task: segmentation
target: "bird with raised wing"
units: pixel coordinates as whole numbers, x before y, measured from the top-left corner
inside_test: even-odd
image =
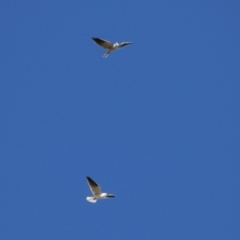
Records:
[[[108,57],[109,54],[116,50],[124,47],[129,45],[133,43],[134,42],[124,42],[120,43],[116,42],[117,43],[113,44],[110,42],[109,41],[98,38],[94,38],[94,37],[92,38],[95,43],[101,47],[106,48],[104,49],[108,49],[108,50],[103,56],[104,58]]]
[[[97,201],[97,200],[109,198],[115,198],[115,195],[106,193],[102,193],[101,188],[96,182],[89,177],[87,175],[86,179],[87,177],[88,184],[92,193],[93,193],[93,196],[91,197],[87,197],[86,200],[92,203],[96,203]]]

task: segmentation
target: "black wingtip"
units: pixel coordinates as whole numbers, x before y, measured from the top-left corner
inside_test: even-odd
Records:
[[[107,197],[108,198],[115,198],[116,196],[112,194],[108,194]]]
[[[94,181],[88,176],[86,176],[87,180],[92,181]]]
[[[98,184],[92,179],[88,176],[86,176],[87,179],[90,185],[94,186],[98,186]]]

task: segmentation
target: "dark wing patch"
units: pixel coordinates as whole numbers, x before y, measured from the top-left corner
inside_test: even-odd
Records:
[[[106,48],[104,49],[109,49],[113,47],[113,44],[106,40],[105,40],[98,38],[92,38],[95,43],[101,47]]]
[[[97,44],[101,45],[106,41],[98,38],[93,38],[95,37],[92,38]]]
[[[121,48],[131,44],[133,44],[133,42],[124,42],[122,43],[121,43],[119,47]]]
[[[111,194],[109,194],[108,193],[107,198],[115,198],[115,195]]]
[[[88,182],[91,187],[98,187],[99,185],[89,177],[87,175],[86,179],[87,177]]]

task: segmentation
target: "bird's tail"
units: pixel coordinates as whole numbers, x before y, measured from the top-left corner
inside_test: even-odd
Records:
[[[92,203],[96,203],[98,201],[93,197],[86,197],[86,200]]]
[[[107,56],[112,52],[109,51],[107,52],[102,56],[105,58],[109,57]]]

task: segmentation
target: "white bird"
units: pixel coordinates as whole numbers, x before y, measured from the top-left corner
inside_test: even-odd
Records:
[[[104,58],[108,57],[109,54],[114,51],[120,48],[122,48],[133,43],[134,42],[124,42],[120,43],[120,44],[116,42],[117,43],[113,44],[110,42],[109,41],[98,38],[94,38],[93,36],[93,41],[101,47],[106,48],[104,49],[108,49],[108,50],[103,56]]]
[[[89,177],[88,176],[86,177],[89,185],[90,189],[94,196],[90,197],[86,197],[86,200],[92,203],[96,203],[97,201],[97,200],[109,198],[115,198],[115,195],[106,193],[102,193],[101,191],[101,187],[94,181]]]

